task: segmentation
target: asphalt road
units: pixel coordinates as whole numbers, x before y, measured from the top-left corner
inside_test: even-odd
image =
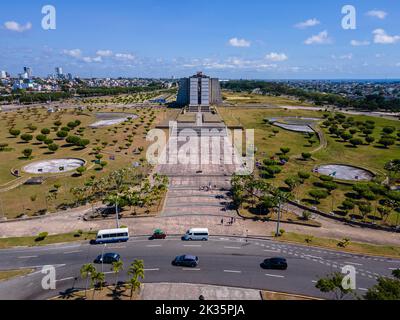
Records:
[[[331,299],[333,296],[321,294],[315,287],[315,281],[331,272],[340,271],[344,265],[353,265],[357,271],[357,293],[362,296],[370,286],[374,285],[378,276],[390,276],[392,271],[400,267],[400,260],[378,257],[363,256],[316,248],[282,243],[269,240],[249,240],[234,238],[211,237],[208,242],[183,242],[177,236],[168,239],[151,241],[143,237],[135,237],[126,243],[103,245],[93,245],[80,243],[48,246],[48,247],[27,248],[0,250],[0,270],[6,270],[24,268],[34,268],[35,272],[27,276],[0,283],[0,299],[46,299],[57,295],[71,288],[84,288],[85,282],[80,277],[79,270],[83,264],[92,262],[103,251],[120,253],[125,264],[125,270],[121,272],[120,280],[127,280],[126,271],[130,263],[135,259],[143,259],[145,263],[145,282],[162,282],[206,284],[269,290],[308,295]],[[41,284],[43,276],[40,269],[45,265],[56,266],[57,290],[43,290]],[[287,271],[263,270],[259,265],[265,258],[280,256],[287,258],[289,266]],[[199,256],[200,262],[198,267],[193,269],[171,266],[174,257],[183,254],[191,254]],[[103,265],[107,282],[113,284],[116,278],[109,265]],[[97,265],[99,272],[103,266]]]

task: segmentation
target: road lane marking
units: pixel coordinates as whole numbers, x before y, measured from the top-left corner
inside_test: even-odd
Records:
[[[228,249],[241,249],[241,247],[230,247],[226,246],[223,248]]]
[[[145,246],[150,248],[153,247],[162,247],[162,245],[149,245]]]
[[[269,277],[281,278],[285,278],[285,276],[278,275],[268,274],[264,274]]]
[[[190,268],[182,268],[183,271],[199,271],[202,269]]]
[[[27,259],[34,258],[38,258],[38,256],[21,256],[17,258],[22,259]]]
[[[359,266],[363,266],[363,264],[351,262],[344,262],[344,264],[347,264]]]
[[[224,270],[225,273],[235,273],[239,274],[243,272],[242,271],[232,270]]]
[[[61,282],[65,281],[72,280],[75,278],[73,277],[67,277],[69,278],[59,279],[61,280],[56,280],[56,282]]]
[[[368,291],[368,289],[364,288],[359,288],[360,291]]]
[[[161,269],[157,268],[153,268],[151,269],[144,269],[145,273],[147,271],[158,271]]]
[[[202,247],[202,245],[182,245],[185,247]]]
[[[125,246],[116,246],[112,247],[107,247],[110,249],[124,249],[128,247]]]
[[[65,255],[70,254],[79,253],[84,251],[81,250],[78,250],[74,251],[64,252]]]

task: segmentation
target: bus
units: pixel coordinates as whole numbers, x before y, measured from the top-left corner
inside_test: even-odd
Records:
[[[119,228],[121,229],[116,229],[102,230],[98,231],[97,236],[95,242],[97,244],[111,243],[126,242],[129,240],[129,232],[128,228]]]

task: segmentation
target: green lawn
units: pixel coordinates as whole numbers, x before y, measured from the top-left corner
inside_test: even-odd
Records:
[[[37,241],[37,237],[24,237],[4,238],[0,238],[0,249],[3,249],[15,247],[28,247],[43,246],[53,244],[72,242],[81,241],[89,241],[95,239],[97,233],[91,232],[86,232],[80,233],[76,232],[72,233],[53,235],[48,235],[45,239],[41,241]]]
[[[235,107],[233,108],[219,108],[218,111],[228,125],[236,125],[240,122],[246,129],[255,129],[255,145],[258,150],[255,158],[260,161],[280,153],[280,147],[289,147],[291,160],[283,168],[282,172],[268,181],[278,187],[285,187],[285,179],[292,176],[296,176],[299,171],[306,171],[311,173],[314,167],[321,164],[342,163],[364,167],[376,173],[382,181],[385,176],[384,165],[389,161],[400,157],[399,143],[387,149],[381,148],[375,144],[358,146],[357,148],[351,147],[339,139],[330,135],[327,129],[321,127],[327,140],[327,147],[314,153],[311,161],[298,161],[299,155],[304,152],[311,152],[319,147],[318,142],[311,147],[303,134],[287,131],[278,127],[279,133],[274,134],[273,130],[278,128],[263,123],[264,118],[285,117],[292,117],[296,116],[322,118],[324,113],[320,111],[273,109],[254,109]],[[352,190],[351,185],[339,184],[337,189],[327,199],[323,199],[317,207],[326,212],[336,211],[345,199],[345,194]],[[382,129],[387,126],[392,126],[400,130],[399,121],[363,116],[351,116],[357,121],[374,120],[376,128],[373,135],[378,141]],[[293,191],[295,197],[301,201],[310,200],[309,191],[315,188],[314,183],[319,182],[319,177],[313,173],[311,178]],[[397,224],[397,214],[393,212],[389,217],[386,223],[390,225]],[[377,202],[372,200],[373,212],[371,216],[379,217],[376,212]],[[357,133],[355,137],[365,138],[362,133]],[[368,217],[365,221],[372,221]],[[378,219],[377,223],[384,223]]]
[[[2,204],[2,214],[9,218],[14,218],[24,215],[32,216],[38,215],[46,209],[50,212],[57,211],[56,207],[62,204],[70,204],[73,198],[70,192],[71,188],[81,186],[91,176],[99,177],[123,167],[130,166],[133,162],[138,161],[145,156],[146,149],[149,144],[145,139],[146,126],[152,128],[166,116],[162,108],[140,108],[134,109],[112,107],[88,107],[82,114],[72,109],[54,113],[48,113],[47,108],[26,110],[15,112],[0,112],[0,143],[7,143],[12,151],[0,152],[0,197]],[[11,173],[12,168],[21,170],[28,163],[46,159],[62,158],[65,157],[76,157],[86,160],[88,171],[82,176],[73,176],[75,172],[66,173],[61,175],[51,176],[42,175],[48,179],[40,186],[31,186],[23,185],[9,191],[1,192],[1,190],[13,183],[16,179]],[[83,128],[82,138],[91,140],[89,145],[84,150],[69,146],[65,141],[57,138],[54,124],[56,120],[62,121],[62,128],[72,121],[78,120],[82,123],[75,129],[70,131],[70,135],[79,135],[79,128]],[[97,120],[96,112],[123,112],[136,114],[140,117],[115,126],[94,129],[88,127]],[[34,138],[45,128],[51,129],[51,133],[46,136],[53,140],[60,148],[53,154],[49,154],[49,150]],[[26,133],[33,135],[34,139],[27,143],[22,143],[20,137],[12,138],[8,132],[11,127],[21,130],[21,134]],[[102,161],[106,161],[107,165],[102,171],[99,166],[94,164],[95,156],[92,148],[103,147],[103,143],[107,144],[101,152],[103,156]],[[48,201],[46,198],[54,188],[55,183],[60,185],[57,199]],[[33,150],[32,159],[23,158],[22,151],[28,148]],[[141,147],[145,149],[141,154],[134,154],[134,150]],[[38,128],[33,131],[28,128],[30,123]],[[24,177],[29,177],[33,175],[21,172]],[[115,155],[115,160],[110,160],[110,155]],[[127,141],[132,138],[132,142]]]

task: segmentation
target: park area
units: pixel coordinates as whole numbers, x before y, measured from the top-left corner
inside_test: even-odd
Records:
[[[146,164],[145,156],[148,145],[146,141],[146,133],[167,117],[169,112],[165,107],[137,107],[101,106],[96,104],[83,107],[70,106],[61,108],[28,108],[17,111],[0,113],[0,218],[10,219],[41,215],[54,212],[81,204],[83,188],[108,177],[122,168],[132,168],[142,180],[151,174],[151,168]]]
[[[250,182],[240,182],[241,187],[254,183],[258,179],[291,196],[291,200],[312,209],[317,209],[331,215],[349,220],[393,227],[400,224],[399,206],[400,192],[396,190],[399,177],[399,168],[390,161],[400,158],[400,128],[398,121],[366,116],[353,116],[316,110],[293,109],[289,110],[281,107],[250,107],[246,106],[221,107],[217,110],[229,128],[241,126],[247,129],[255,129],[255,141],[257,168],[254,179]],[[274,210],[267,210],[274,207],[270,199],[255,199],[251,196],[251,200],[245,200],[242,206],[243,215],[258,218],[274,218]],[[276,124],[276,122],[287,123],[281,119],[321,119],[312,126],[314,132],[305,132],[302,127],[299,132]],[[303,220],[308,220],[309,213],[304,213]]]

